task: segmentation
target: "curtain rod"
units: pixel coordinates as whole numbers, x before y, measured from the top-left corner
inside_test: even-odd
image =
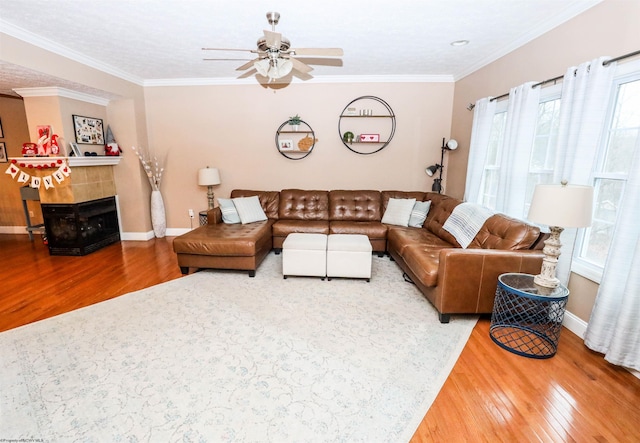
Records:
[[[614,62],[626,59],[640,54],[640,50],[638,50],[618,57],[607,60],[603,62],[603,66],[606,66]],[[549,83],[554,83],[564,78],[564,74],[553,78],[542,81],[533,85],[532,84],[532,88],[539,87],[537,86],[542,86]],[[509,93],[506,93],[490,99],[490,101],[496,101],[509,96]]]

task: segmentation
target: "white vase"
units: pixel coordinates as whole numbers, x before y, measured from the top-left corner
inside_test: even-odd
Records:
[[[166,233],[166,217],[164,205],[162,196],[160,190],[153,190],[151,194],[151,219],[154,233],[155,237],[160,238],[165,237]]]

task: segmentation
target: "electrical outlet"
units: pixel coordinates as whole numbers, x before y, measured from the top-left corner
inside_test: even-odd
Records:
[[[189,209],[188,212],[190,218],[193,219],[195,217],[193,209]]]
[[[29,212],[29,216],[32,217],[34,217],[34,213],[31,209]]]

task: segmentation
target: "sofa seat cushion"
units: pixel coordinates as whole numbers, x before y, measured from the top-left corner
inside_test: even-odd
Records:
[[[387,235],[387,226],[378,221],[361,222],[347,221],[330,221],[330,234],[362,234],[366,235],[371,239],[385,239]]]
[[[256,245],[266,238],[270,240],[273,220],[268,220],[244,225],[238,224],[207,224],[175,238],[173,242],[174,251],[178,254],[186,254],[220,256],[254,256],[257,250]]]
[[[406,265],[424,286],[431,287],[435,287],[438,282],[439,259],[441,250],[449,248],[441,247],[436,247],[417,244],[413,244],[405,247],[402,253],[402,257]]]
[[[404,256],[404,250],[407,246],[414,245],[420,245],[425,247],[439,249],[456,247],[440,238],[425,228],[418,228],[390,226],[387,233],[388,249],[396,251],[400,256]]]
[[[274,237],[285,237],[289,234],[294,233],[315,233],[329,235],[329,222],[325,220],[316,221],[312,220],[296,220],[280,219],[274,223],[272,229]]]

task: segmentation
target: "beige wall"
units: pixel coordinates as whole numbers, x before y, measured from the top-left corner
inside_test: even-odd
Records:
[[[18,99],[0,97],[0,120],[2,124],[4,136],[0,141],[5,143],[8,157],[21,157],[22,143],[31,141],[27,123],[26,114],[23,101]],[[0,227],[4,228],[16,226],[25,226],[26,224],[20,196],[20,185],[9,175],[4,173],[9,163],[0,163]],[[40,213],[38,203],[30,203],[35,214]],[[35,219],[34,223],[41,222],[41,218]]]
[[[640,28],[637,23],[640,16],[640,1],[630,0],[607,0],[562,25],[468,76],[456,82],[452,121],[452,136],[460,142],[461,148],[450,160],[450,170],[456,172],[450,176],[448,193],[457,197],[463,197],[473,113],[465,109],[469,103],[474,103],[480,98],[508,93],[510,88],[531,81],[540,81],[564,74],[567,68],[603,55],[615,57],[640,49]],[[588,321],[598,285],[573,273],[568,286],[571,291],[568,310],[583,320]]]
[[[449,137],[454,83],[336,84],[291,84],[284,89],[274,90],[255,85],[145,88],[150,143],[156,154],[166,165],[166,175],[161,187],[167,212],[167,223],[169,228],[189,228],[188,209],[201,210],[207,208],[206,189],[197,185],[197,170],[207,166],[219,167],[222,183],[214,189],[216,196],[228,197],[233,188],[249,188],[275,190],[291,187],[310,189],[391,189],[424,190],[430,189],[432,181],[424,172],[425,167],[439,161],[442,138]],[[397,121],[396,133],[390,144],[380,152],[370,155],[357,155],[343,146],[338,133],[338,118],[344,107],[352,100],[362,95],[375,95],[386,101],[393,108]],[[303,160],[288,160],[276,150],[275,133],[281,124],[296,113],[312,126],[318,140],[312,153]],[[376,121],[372,120],[370,132],[376,133]]]

